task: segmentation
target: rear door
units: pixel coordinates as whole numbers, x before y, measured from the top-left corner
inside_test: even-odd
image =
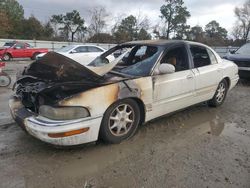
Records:
[[[191,65],[187,51],[187,46],[183,44],[183,45],[169,49],[165,54],[161,60],[160,64],[167,63],[171,64],[175,66],[176,72],[169,74],[157,75],[153,76],[153,89],[154,87],[153,96],[153,108],[156,116],[160,116],[170,112],[172,112],[191,105],[196,102],[193,100],[195,88],[195,76],[191,69]]]
[[[197,99],[199,102],[211,99],[214,95],[219,83],[222,79],[223,74],[222,70],[214,53],[212,50],[204,46],[194,45],[190,45],[190,53],[192,57],[193,67],[193,71],[195,74],[195,95]]]

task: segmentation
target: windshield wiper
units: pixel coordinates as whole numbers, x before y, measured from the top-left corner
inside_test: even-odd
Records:
[[[122,73],[114,71],[110,71],[111,74],[113,74],[126,78],[136,78],[136,76],[134,76]]]

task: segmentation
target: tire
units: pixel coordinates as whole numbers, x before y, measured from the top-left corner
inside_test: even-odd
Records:
[[[123,141],[124,140],[131,138],[135,133],[139,125],[141,116],[139,107],[137,103],[133,100],[131,99],[125,99],[117,102],[110,106],[105,113],[101,124],[100,131],[100,137],[104,142],[113,144],[117,144]]]
[[[34,60],[36,60],[36,56],[40,54],[41,53],[34,53],[31,59]]]
[[[11,59],[11,58],[10,54],[6,53],[7,54],[4,54],[2,59],[4,60],[2,61],[10,61]]]
[[[217,107],[223,104],[227,95],[228,88],[228,84],[226,80],[222,80],[219,84],[218,88],[216,90],[214,97],[209,101],[208,102],[209,106],[213,107]]]
[[[8,87],[10,85],[11,81],[11,79],[9,75],[3,72],[1,73],[0,74],[0,87]]]

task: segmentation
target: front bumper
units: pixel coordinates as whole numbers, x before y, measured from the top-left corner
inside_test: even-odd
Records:
[[[250,67],[239,67],[239,74],[240,78],[247,79],[249,79],[250,77]]]
[[[11,113],[13,118],[17,123],[20,126],[25,130],[31,135],[40,140],[54,145],[63,146],[69,146],[82,144],[96,141],[98,139],[99,131],[102,119],[102,116],[75,120],[56,121],[39,116],[29,111],[22,105],[21,101],[16,98],[12,98],[9,102]],[[84,128],[89,128],[88,131],[80,134],[76,134],[76,135],[57,138],[53,138],[48,135],[53,134],[61,133],[78,130]]]

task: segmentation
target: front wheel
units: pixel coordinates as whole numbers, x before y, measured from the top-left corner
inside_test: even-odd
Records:
[[[115,144],[127,139],[133,136],[137,129],[140,121],[140,111],[139,107],[135,101],[131,99],[126,99],[119,101],[110,106],[105,113],[103,118],[100,130],[100,138],[106,142],[109,143]]]
[[[11,80],[10,76],[3,72],[1,73],[0,74],[0,87],[8,87],[10,85],[11,81]]]
[[[217,107],[223,104],[224,101],[226,97],[228,89],[228,84],[226,80],[222,80],[219,84],[218,88],[217,89],[213,98],[208,102],[209,106],[216,107]]]
[[[10,55],[6,53],[6,54],[3,55],[3,60],[6,61],[10,61],[11,60],[11,56]]]

